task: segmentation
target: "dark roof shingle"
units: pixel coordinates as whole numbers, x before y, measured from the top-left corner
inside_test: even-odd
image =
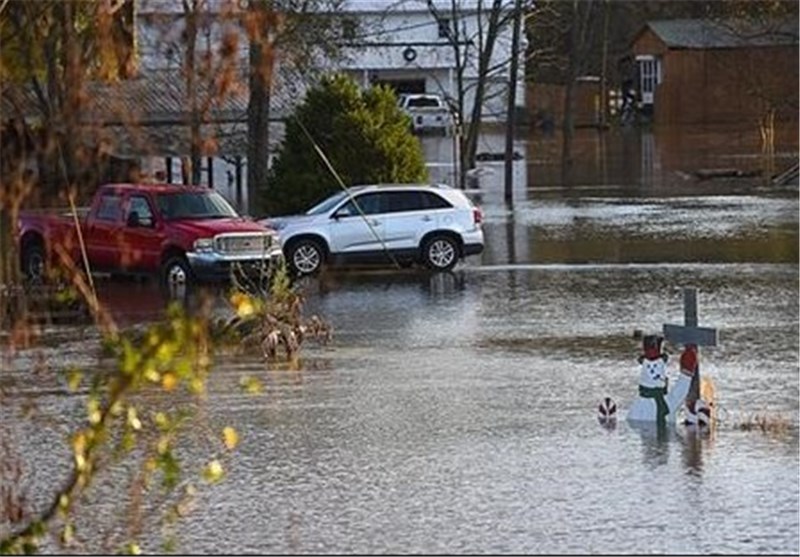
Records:
[[[798,28],[796,22],[775,22],[723,21],[692,19],[650,20],[646,25],[670,48],[704,49],[711,48],[730,48],[755,47],[798,44]]]

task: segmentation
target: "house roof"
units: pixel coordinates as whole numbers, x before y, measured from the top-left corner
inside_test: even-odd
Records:
[[[633,42],[649,27],[669,48],[699,49],[757,47],[767,46],[798,45],[798,29],[796,21],[769,22],[757,22],[730,20],[720,21],[697,19],[650,20],[636,37]]]
[[[189,151],[189,112],[185,80],[178,70],[150,71],[135,78],[112,83],[88,82],[83,92],[85,97],[82,123],[93,131],[92,135],[105,144],[110,152],[127,155],[150,153],[168,156],[186,155]],[[203,118],[201,137],[209,139],[204,146],[203,153],[246,154],[248,89],[246,80],[238,79],[235,88],[223,95],[213,93],[216,89],[198,81],[197,98]],[[19,115],[36,120],[41,116],[37,97],[30,87],[8,84],[3,89],[1,114],[6,118],[14,118]],[[273,89],[270,118],[274,123],[288,116],[286,95]]]

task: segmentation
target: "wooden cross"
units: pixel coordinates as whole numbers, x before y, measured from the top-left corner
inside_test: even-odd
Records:
[[[664,324],[663,329],[664,337],[672,343],[685,345],[692,344],[698,346],[717,346],[717,330],[712,328],[698,327],[697,292],[695,288],[684,288],[684,325]],[[689,392],[686,399],[686,406],[693,412],[694,403],[700,396],[699,363],[698,368],[692,378]]]

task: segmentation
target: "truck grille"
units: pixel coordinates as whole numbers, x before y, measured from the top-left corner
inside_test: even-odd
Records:
[[[266,253],[272,245],[273,241],[272,234],[268,233],[249,233],[245,234],[237,233],[221,234],[216,236],[214,241],[215,251],[221,254],[228,255],[260,255]]]

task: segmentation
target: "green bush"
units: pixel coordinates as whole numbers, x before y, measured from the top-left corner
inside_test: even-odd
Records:
[[[427,171],[420,141],[411,133],[409,117],[397,106],[396,97],[390,88],[377,86],[362,92],[353,80],[342,75],[333,75],[323,79],[318,86],[309,90],[306,98],[287,121],[284,141],[278,151],[266,190],[261,192],[260,208],[271,216],[301,213],[340,188],[339,182],[317,152],[309,135],[325,155],[333,168],[346,186],[375,183],[417,183],[427,180]]]

